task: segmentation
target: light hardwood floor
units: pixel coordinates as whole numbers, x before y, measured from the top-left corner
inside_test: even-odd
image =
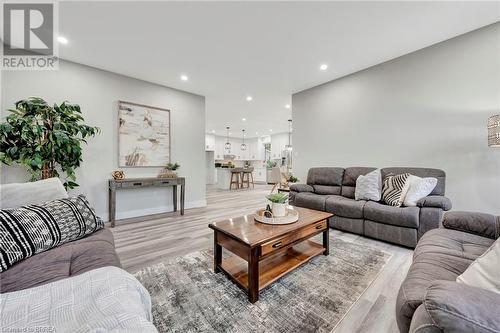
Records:
[[[195,251],[208,248],[213,246],[213,235],[207,224],[211,222],[227,218],[253,213],[256,209],[264,206],[266,202],[265,196],[272,187],[265,185],[256,185],[255,189],[231,191],[219,190],[213,187],[209,186],[207,190],[207,207],[186,210],[185,215],[181,216],[177,213],[168,213],[150,217],[146,220],[138,219],[132,219],[117,221],[116,227],[111,229],[115,238],[116,248],[124,269],[133,272],[166,259],[186,254]],[[408,249],[356,235],[332,230],[334,235],[344,240],[351,241],[355,240],[364,244],[379,248],[393,255],[377,278],[353,305],[349,311],[333,332],[378,332],[398,332],[395,319],[395,303],[398,289],[408,270],[411,261],[412,251]]]

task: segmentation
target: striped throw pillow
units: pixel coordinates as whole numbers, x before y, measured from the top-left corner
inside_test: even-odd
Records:
[[[94,212],[84,195],[50,201],[39,205],[28,205],[13,209],[0,210],[0,272],[5,271],[17,262],[68,242],[82,238],[104,227],[104,223]]]
[[[403,174],[395,175],[389,175],[384,179],[382,191],[382,200],[387,204],[393,206],[400,207],[404,200],[405,194],[406,196],[405,189],[406,191],[405,185],[410,175],[408,172]]]

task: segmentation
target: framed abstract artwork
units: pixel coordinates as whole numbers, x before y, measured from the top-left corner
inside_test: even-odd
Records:
[[[138,104],[122,101],[118,101],[118,116],[119,120],[118,131],[118,149],[119,167],[163,167],[170,162],[170,110]]]

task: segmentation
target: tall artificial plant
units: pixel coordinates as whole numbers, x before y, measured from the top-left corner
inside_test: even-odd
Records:
[[[64,186],[68,189],[77,187],[75,169],[79,167],[82,160],[82,153],[81,142],[87,143],[86,139],[94,136],[100,132],[99,128],[86,125],[79,106],[65,102],[51,106],[42,98],[32,97],[16,102],[14,109],[9,109],[10,114],[6,117],[5,122],[0,124],[0,162],[9,165],[16,163],[26,167],[31,176],[31,181],[55,177],[65,176]]]

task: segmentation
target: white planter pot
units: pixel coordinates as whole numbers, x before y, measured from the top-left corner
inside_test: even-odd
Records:
[[[286,216],[286,210],[287,204],[285,203],[272,203],[271,209],[274,217],[281,217]]]

